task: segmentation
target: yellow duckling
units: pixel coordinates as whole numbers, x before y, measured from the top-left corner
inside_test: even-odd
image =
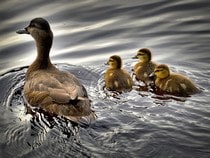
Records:
[[[23,92],[26,100],[32,106],[41,108],[50,113],[51,113],[63,116],[68,119],[75,122],[80,122],[85,121],[85,123],[91,123],[95,119],[95,115],[90,106],[90,101],[88,98],[87,92],[84,87],[73,74],[66,72],[59,71],[50,61],[49,55],[53,40],[53,34],[50,27],[49,23],[45,19],[41,18],[34,18],[30,23],[25,29],[17,31],[17,33],[22,34],[30,34],[34,39],[36,44],[37,50],[37,56],[35,60],[29,67],[27,71],[26,76]]]
[[[164,64],[163,64],[156,66],[156,67],[154,71],[155,77],[156,75],[155,86],[157,87],[161,90],[168,93],[180,96],[186,96],[197,93],[199,91],[198,88],[196,88],[195,84],[189,79],[181,74],[171,73],[168,66]]]
[[[154,71],[154,69],[156,65],[155,63],[151,61],[152,55],[150,50],[146,48],[144,48],[140,49],[137,53],[137,55],[133,58],[139,59],[139,62],[135,65],[133,71],[134,69],[134,74],[136,78],[136,80],[138,80],[143,81],[146,85],[150,80],[151,82],[151,78],[149,77]]]
[[[122,62],[121,57],[117,55],[114,55],[110,57],[108,62],[109,68],[106,72],[105,75],[105,86],[108,90],[121,92],[124,91],[128,91],[132,90],[132,88],[133,82],[131,77],[129,73],[124,69],[122,69]]]

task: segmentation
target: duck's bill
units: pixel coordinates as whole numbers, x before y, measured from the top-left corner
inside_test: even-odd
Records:
[[[109,65],[109,62],[108,61],[103,64],[105,65]]]
[[[21,34],[29,34],[29,32],[25,29],[20,29],[22,30],[17,30],[16,33]]]
[[[131,58],[133,59],[138,59],[138,55],[136,55]]]

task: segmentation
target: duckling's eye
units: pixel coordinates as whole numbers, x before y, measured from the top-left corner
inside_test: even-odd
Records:
[[[155,72],[159,72],[163,70],[155,70]]]

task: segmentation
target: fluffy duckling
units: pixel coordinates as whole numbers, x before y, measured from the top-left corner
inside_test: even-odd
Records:
[[[90,106],[90,101],[88,97],[86,89],[84,87],[73,74],[66,72],[59,71],[51,62],[49,55],[53,40],[53,34],[50,27],[49,23],[45,19],[41,18],[34,18],[30,23],[25,29],[17,31],[17,33],[22,34],[30,34],[34,39],[36,44],[37,50],[37,56],[35,60],[29,67],[27,71],[26,76],[23,92],[26,100],[31,106],[40,108],[50,113],[60,115],[72,121],[80,123],[84,121],[89,124],[95,119],[95,115]]]
[[[144,48],[140,49],[137,53],[137,55],[133,58],[139,59],[139,62],[135,65],[133,71],[134,69],[134,74],[136,78],[136,80],[141,81],[143,81],[146,85],[150,80],[151,82],[150,73],[151,75],[154,71],[154,69],[156,65],[155,63],[151,61],[152,57],[151,51],[150,50],[146,48]]]
[[[196,87],[195,85],[191,80],[184,76],[180,74],[175,73],[171,73],[168,66],[164,64],[163,64],[156,66],[156,67],[154,71],[155,77],[156,75],[155,86],[157,87],[161,90],[168,93],[180,96],[189,96],[189,95],[197,93],[199,91]]]
[[[106,72],[105,75],[105,86],[108,90],[113,91],[121,92],[125,91],[129,91],[133,89],[132,88],[133,83],[132,79],[130,75],[126,70],[122,69],[122,62],[121,57],[117,55],[114,55],[110,57],[108,62],[109,68]]]

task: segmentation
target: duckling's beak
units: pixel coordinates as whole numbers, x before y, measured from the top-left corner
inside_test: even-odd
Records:
[[[25,29],[17,30],[16,33],[21,34],[30,34],[27,30],[27,28],[23,28]]]
[[[156,78],[155,72],[154,72],[149,75],[149,79],[153,80],[157,79]]]
[[[137,54],[136,56],[132,57],[132,59],[138,59]]]
[[[108,61],[103,64],[105,65],[109,65],[109,61]]]

